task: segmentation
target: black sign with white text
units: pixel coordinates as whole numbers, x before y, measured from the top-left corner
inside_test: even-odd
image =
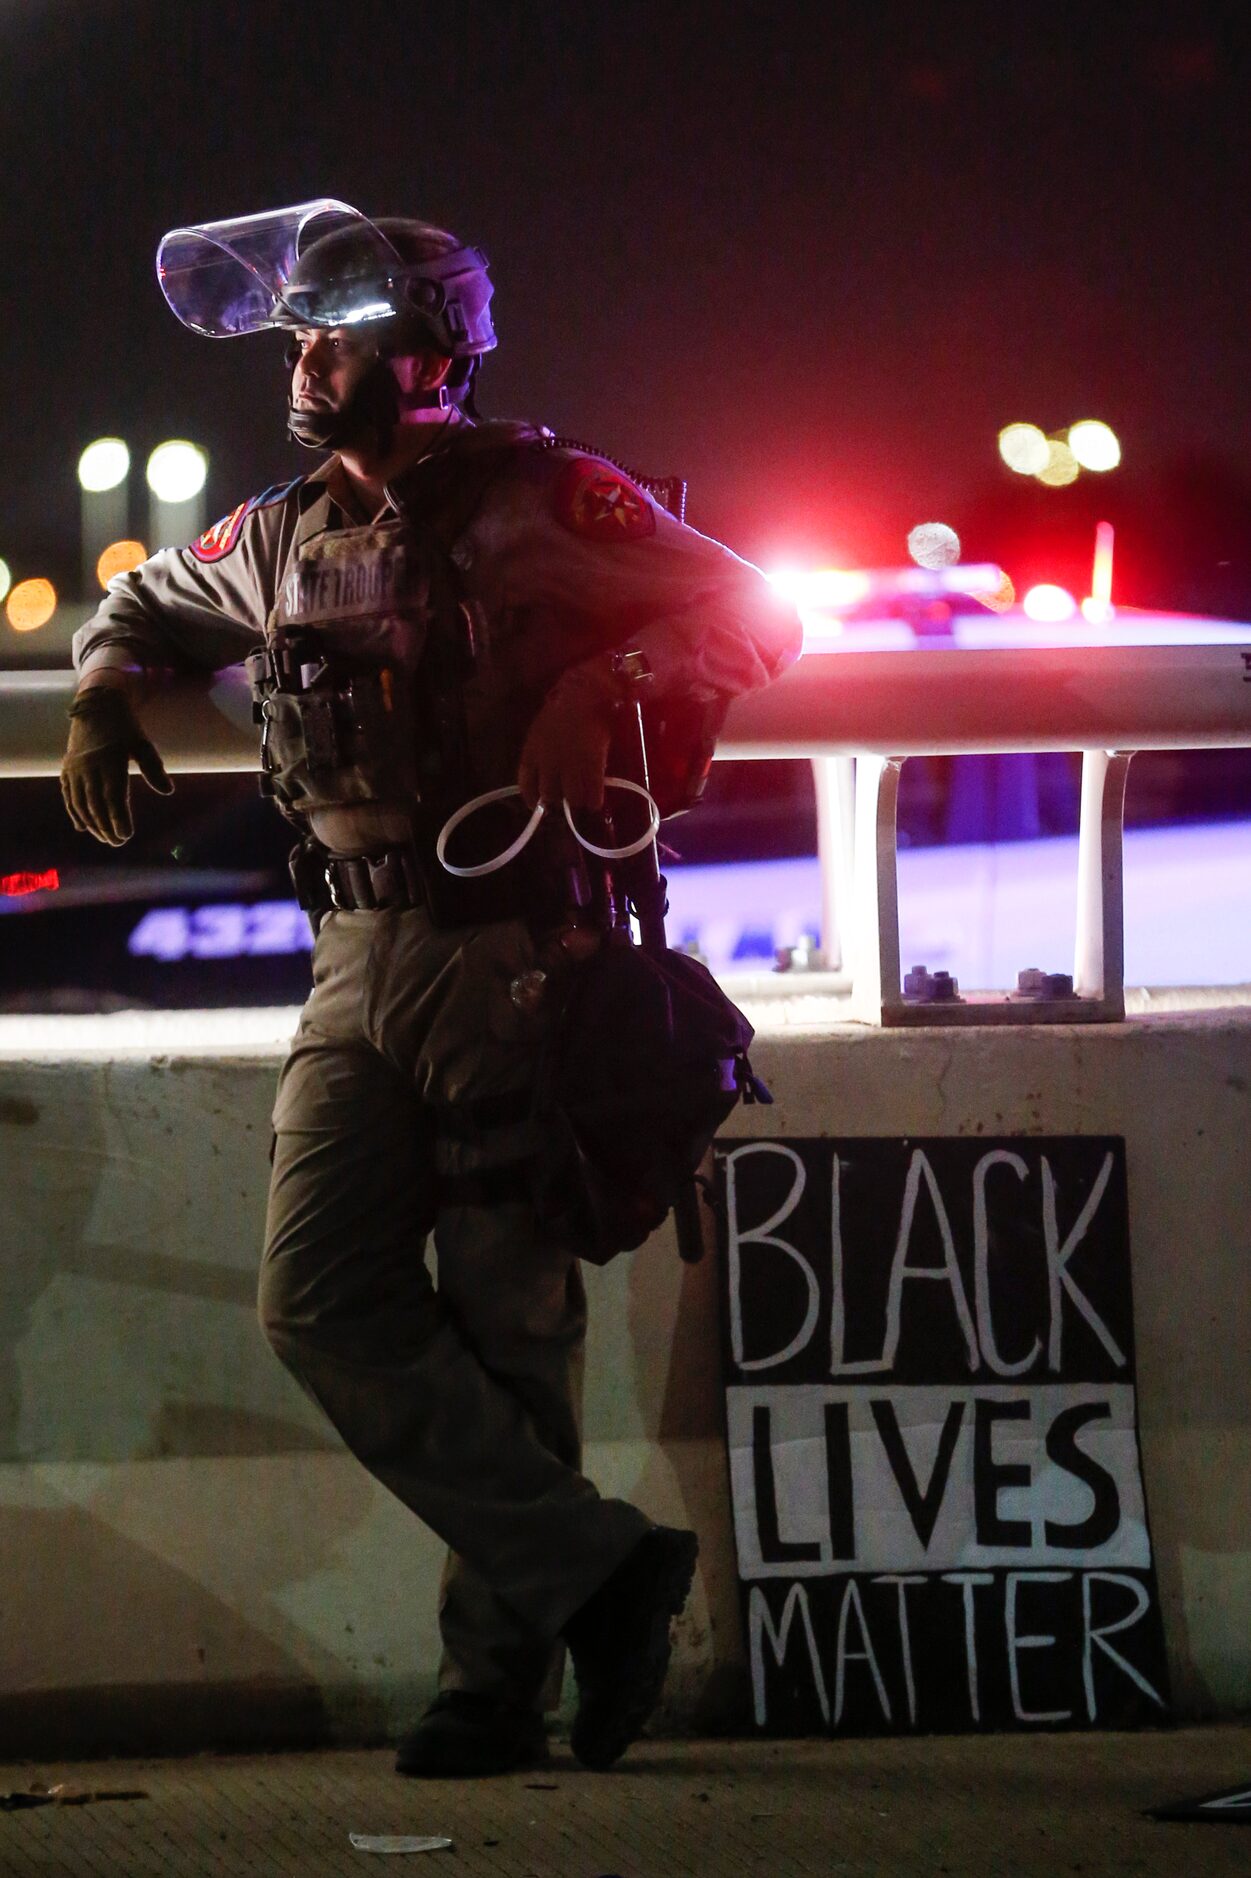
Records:
[[[778,1139],[726,1144],[717,1156],[723,1226],[728,1441],[737,1550],[757,1726],[797,1734],[1137,1725],[1168,1716],[1163,1639],[1138,1453],[1124,1143],[1117,1138],[1007,1139]]]

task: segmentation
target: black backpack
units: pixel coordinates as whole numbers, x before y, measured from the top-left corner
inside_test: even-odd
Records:
[[[640,1245],[677,1207],[681,1255],[691,1261],[703,1250],[692,1183],[715,1134],[738,1100],[771,1102],[769,1091],[753,1073],[746,1053],[755,1032],[702,963],[678,951],[645,949],[614,932],[590,958],[571,968],[559,1017],[552,1027],[540,1077],[538,1111],[546,1134],[535,1196],[541,1215],[574,1235],[581,1256],[599,1264]]]

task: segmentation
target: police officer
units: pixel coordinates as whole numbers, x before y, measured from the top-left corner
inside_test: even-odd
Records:
[[[173,786],[139,719],[143,689],[162,670],[211,671],[248,658],[262,723],[265,784],[301,835],[294,872],[317,929],[311,995],[280,1078],[259,1312],[266,1337],[364,1465],[446,1542],[438,1697],[398,1747],[398,1770],[422,1776],[499,1772],[543,1757],[543,1699],[567,1643],[580,1692],[571,1745],[586,1766],[609,1767],[637,1735],[661,1694],[671,1625],[692,1584],[698,1541],[598,1492],[580,1471],[580,1387],[586,1307],[575,1238],[536,1202],[534,1084],[552,1017],[545,988],[601,938],[606,890],[576,837],[580,815],[602,832],[607,758],[622,713],[638,695],[680,727],[666,810],[694,791],[727,700],[774,677],[797,652],[798,623],[754,569],[673,518],[618,468],[529,425],[478,419],[475,375],[495,341],[485,256],[424,222],[369,218],[326,198],[297,208],[175,231],[161,243],[157,272],[172,309],[190,328],[216,337],[276,327],[290,339],[289,433],[327,456],[312,473],[244,501],[188,548],[163,550],[115,581],[73,645],[79,675],[61,784],[74,826],[114,846],[132,835],[129,764],[158,792]],[[456,808],[509,791],[538,832],[514,862],[447,870],[435,850]],[[422,1256],[433,1236],[437,1287]]]

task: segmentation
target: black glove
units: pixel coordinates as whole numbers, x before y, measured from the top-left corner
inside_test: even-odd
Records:
[[[174,789],[158,753],[139,725],[125,692],[119,686],[98,684],[79,692],[70,707],[70,731],[66,754],[59,773],[66,810],[76,830],[115,847],[129,840],[134,830],[130,806],[129,764],[133,759],[147,785],[158,793],[170,794]]]

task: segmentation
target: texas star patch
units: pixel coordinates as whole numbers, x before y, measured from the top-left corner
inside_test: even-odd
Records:
[[[245,520],[252,512],[271,506],[284,499],[303,479],[297,478],[285,484],[272,486],[239,505],[202,534],[190,547],[189,552],[202,563],[216,562],[229,553],[237,543]]]
[[[200,562],[209,563],[222,559],[233,548],[237,540],[248,509],[248,502],[243,502],[202,534],[190,547],[191,554]]]
[[[555,508],[558,519],[579,536],[602,542],[631,541],[652,535],[656,526],[654,512],[644,493],[621,472],[604,463],[583,456],[568,464],[555,488]]]

